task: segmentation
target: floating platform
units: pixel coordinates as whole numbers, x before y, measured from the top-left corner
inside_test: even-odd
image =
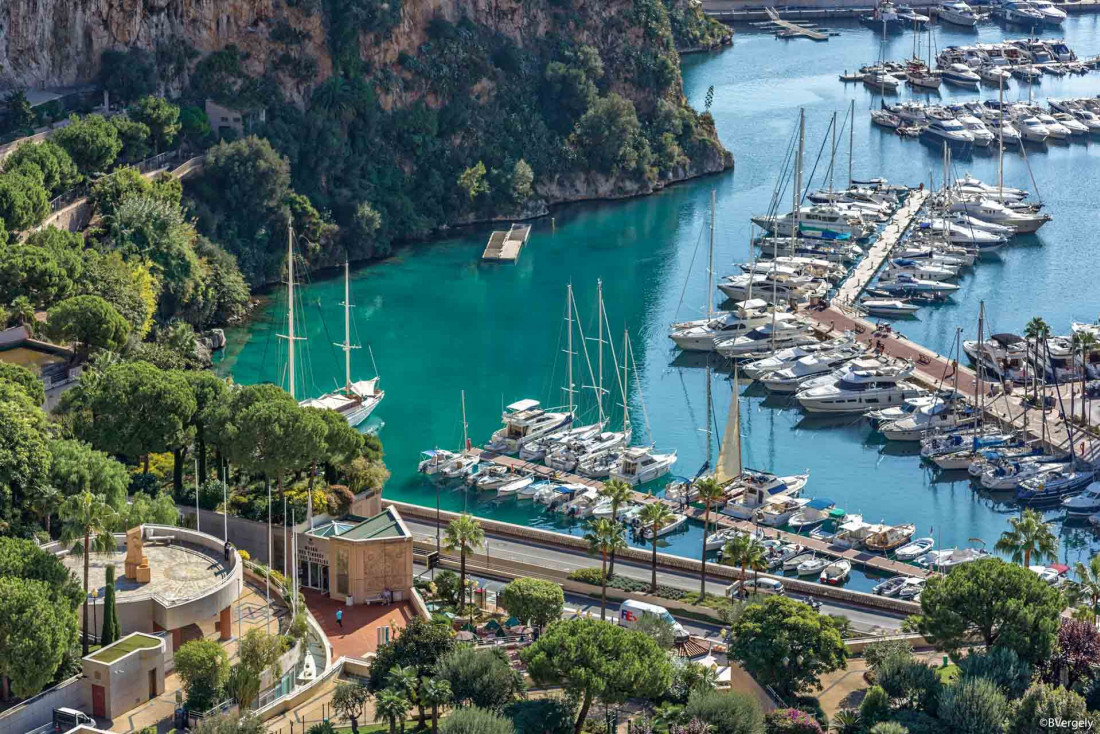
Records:
[[[782,29],[781,33],[781,37],[789,38],[796,37],[805,37],[817,41],[824,41],[828,40],[828,35],[824,33],[807,28],[786,20],[781,19],[778,13],[772,7],[766,7],[765,9],[770,19],[774,24]]]
[[[532,225],[526,224],[512,224],[509,230],[493,231],[482,256],[482,260],[487,261],[516,262],[522,249],[528,241]]]

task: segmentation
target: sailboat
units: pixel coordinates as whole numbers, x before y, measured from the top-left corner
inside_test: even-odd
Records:
[[[343,416],[350,426],[357,426],[367,419],[386,395],[384,391],[378,389],[378,377],[374,376],[371,380],[351,380],[351,351],[360,347],[351,343],[351,276],[348,261],[344,260],[344,341],[336,345],[344,352],[344,385],[337,390],[298,402],[299,406],[332,410]],[[289,274],[287,284],[290,307],[290,344],[294,345],[294,254],[288,244]]]

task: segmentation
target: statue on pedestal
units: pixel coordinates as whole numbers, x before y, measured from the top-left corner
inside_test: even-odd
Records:
[[[138,526],[127,531],[127,553],[125,561],[125,576],[138,583],[148,583],[151,578],[151,570],[147,558],[143,552],[142,527]]]

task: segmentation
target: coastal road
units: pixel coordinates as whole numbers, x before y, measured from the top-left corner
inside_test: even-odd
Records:
[[[600,559],[586,554],[510,538],[504,538],[487,533],[486,549],[490,559],[497,558],[534,565],[565,572],[587,567],[600,568]],[[863,632],[899,631],[904,616],[841,603],[821,597],[821,613],[841,615],[849,619],[854,629]],[[685,573],[658,569],[658,584],[697,592],[699,584],[698,576]],[[648,565],[617,559],[615,573],[648,582],[651,578],[651,569]],[[405,518],[405,522],[418,541],[435,542],[435,526],[432,522]],[[707,591],[718,596],[724,595],[727,584],[723,581],[707,581]],[[583,601],[590,605],[593,601],[578,596],[578,605]],[[690,628],[688,621],[680,620]]]

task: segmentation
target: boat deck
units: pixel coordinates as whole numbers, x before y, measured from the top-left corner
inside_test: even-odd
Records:
[[[917,216],[929,194],[928,190],[922,188],[911,191],[904,205],[897,210],[888,221],[883,231],[871,245],[868,251],[845,281],[841,284],[834,300],[853,305],[883,265],[892,250],[896,246]]]
[[[835,559],[847,559],[855,566],[877,573],[892,575],[904,575],[923,578],[929,575],[924,569],[869,552],[834,546],[822,540],[757,525],[751,522],[738,520],[712,510],[710,522],[720,528],[736,528],[749,532],[762,531],[766,537],[779,539],[785,542],[801,544],[812,552]],[[548,467],[509,456],[497,454],[481,449],[474,449],[485,460],[520,471],[530,472],[541,477],[568,483],[579,483],[598,488],[602,482],[555,470]],[[691,518],[703,522],[703,509],[689,505],[685,510],[679,504],[635,490],[635,500],[643,504],[655,501],[663,502],[675,512],[682,512]]]
[[[509,230],[501,230],[492,232],[482,256],[482,260],[491,261],[514,262],[518,260],[520,252],[529,239],[531,228],[530,224],[513,224]]]

